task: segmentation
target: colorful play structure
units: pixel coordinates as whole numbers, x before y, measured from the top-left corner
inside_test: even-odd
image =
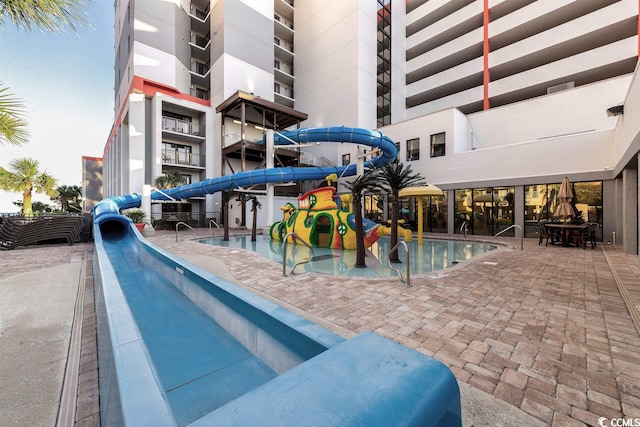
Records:
[[[147,242],[121,210],[140,206],[142,198],[136,194],[107,198],[94,207],[94,275],[99,358],[101,423],[107,425],[202,426],[216,425],[461,426],[461,407],[458,383],[450,370],[441,362],[370,332],[346,339]],[[322,179],[332,174],[347,176],[356,174],[356,164],[345,167],[271,169],[242,172],[151,194],[152,199],[193,197],[248,185],[306,179]],[[308,237],[319,245],[341,244],[345,248],[351,245],[336,227],[321,228],[330,224],[349,226],[349,213],[336,206],[333,186],[307,193],[297,208],[288,205],[284,221],[310,223]],[[398,155],[394,142],[377,132],[350,128],[299,129],[278,141],[350,142],[380,149],[382,154],[364,165],[380,167]],[[276,235],[281,237],[281,226],[276,226]]]

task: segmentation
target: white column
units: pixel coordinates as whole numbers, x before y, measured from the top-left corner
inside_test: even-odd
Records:
[[[150,224],[151,218],[151,185],[144,184],[142,190],[141,208],[145,213],[146,219]]]
[[[639,183],[639,175],[637,169],[625,169],[623,172],[623,192],[622,196],[623,234],[623,249],[626,254],[638,254],[638,219],[639,199],[638,195]]]
[[[356,169],[358,178],[360,175],[361,177],[364,172],[364,158],[365,156],[362,148],[358,145],[356,155],[356,165],[357,169]]]
[[[266,222],[264,228],[263,234],[268,235],[270,228],[274,221],[273,218],[274,192],[274,184],[268,183],[266,185]],[[270,129],[267,129],[266,148],[266,169],[270,169],[274,167],[274,131]]]

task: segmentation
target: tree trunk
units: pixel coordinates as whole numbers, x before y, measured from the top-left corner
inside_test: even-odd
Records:
[[[229,204],[228,200],[224,200],[224,196],[223,198],[223,208],[224,224],[224,228],[223,226],[224,232],[223,241],[229,241]]]
[[[33,191],[29,190],[23,192],[23,215],[26,216],[33,216],[32,205],[32,192]]]
[[[253,213],[252,224],[252,229],[251,240],[252,242],[256,241],[257,227],[257,207],[256,209],[252,209]]]
[[[356,259],[355,268],[365,268],[366,266],[365,255],[364,236],[362,212],[362,205],[361,196],[354,194],[353,201],[352,200],[356,237]]]
[[[390,244],[390,249],[395,247],[398,243],[398,221],[399,201],[398,191],[393,191],[392,197],[391,210],[391,221]],[[397,247],[394,251],[390,252],[389,258],[392,263],[400,263]]]

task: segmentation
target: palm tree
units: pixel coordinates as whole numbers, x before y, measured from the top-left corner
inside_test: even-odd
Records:
[[[398,229],[399,193],[403,188],[425,184],[425,178],[418,173],[413,174],[410,165],[405,168],[404,164],[397,160],[388,164],[381,170],[382,184],[383,188],[392,195],[391,210],[391,220],[390,247],[393,248],[398,244]],[[400,262],[398,255],[397,249],[390,253],[390,261],[396,263]]]
[[[362,211],[362,198],[364,190],[374,192],[381,190],[379,170],[370,169],[365,172],[354,180],[344,184],[352,192],[353,196],[352,202],[355,227],[356,237],[356,262],[354,267],[358,268],[362,268],[366,267],[365,257],[364,234]]]
[[[255,195],[251,195],[247,198],[252,203],[251,207],[251,211],[253,212],[252,224],[252,228],[251,241],[256,241],[257,227],[257,210],[261,208],[261,203],[260,203]]]
[[[6,92],[9,88],[0,83],[0,146],[6,143],[14,145],[20,145],[28,142],[29,134],[27,130],[27,122],[22,118],[23,110],[23,104],[11,94]]]
[[[186,184],[186,179],[179,171],[175,170],[171,170],[162,175],[155,179],[154,184],[157,188],[164,189],[168,189],[176,187],[180,185]]]
[[[39,171],[39,161],[27,158],[22,158],[10,162],[10,171],[0,167],[0,189],[15,192],[22,192],[23,198],[23,214],[26,216],[32,216],[32,197],[33,191],[46,194],[50,197],[55,197],[56,193],[55,188],[57,183],[56,179],[47,174]]]
[[[63,31],[68,26],[72,31],[77,32],[76,23],[84,25],[88,23],[84,11],[84,0],[0,0],[0,27],[4,26],[6,20],[18,28],[30,31],[34,29],[45,30],[54,33],[58,33]]]
[[[81,211],[78,201],[82,193],[81,187],[75,186],[71,186],[64,185],[56,187],[56,195],[50,200],[59,202],[61,207],[61,211],[66,212],[70,212],[72,208],[76,213]]]
[[[36,29],[45,30],[55,33],[59,33],[67,26],[76,32],[76,23],[84,25],[88,23],[83,10],[84,4],[83,0],[0,0],[0,28],[4,27],[6,21],[20,29],[29,30]],[[27,122],[22,118],[22,103],[7,92],[8,88],[0,82],[0,145],[6,144],[19,145],[28,142]]]

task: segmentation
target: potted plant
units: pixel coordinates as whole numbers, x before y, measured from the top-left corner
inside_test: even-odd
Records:
[[[130,209],[125,212],[126,216],[133,221],[137,228],[142,234],[145,226],[144,222],[146,214],[143,210],[139,209]]]

